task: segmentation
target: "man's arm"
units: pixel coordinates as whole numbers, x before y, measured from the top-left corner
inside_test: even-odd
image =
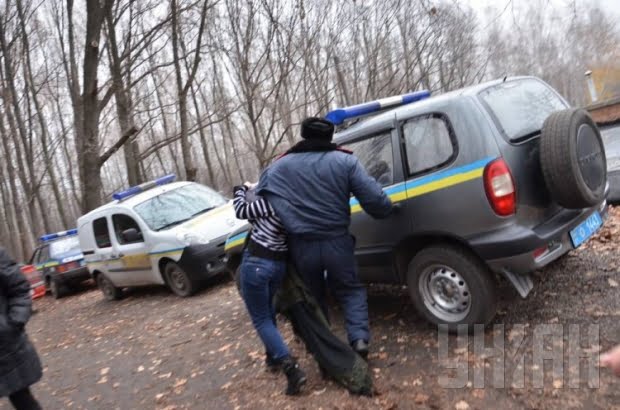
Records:
[[[248,187],[244,185],[242,186],[238,186],[234,188],[234,197],[233,204],[236,216],[238,219],[251,220],[263,217],[267,217],[273,215],[274,211],[268,202],[262,198],[260,198],[252,202],[248,202],[246,198]]]
[[[357,158],[353,157],[354,162],[349,175],[351,191],[355,196],[364,210],[373,217],[379,219],[384,218],[390,215],[392,211],[392,202],[382,189],[375,179],[369,176],[369,175]]]
[[[18,328],[23,328],[30,318],[31,312],[32,300],[30,294],[30,284],[24,275],[20,272],[19,268],[4,249],[0,248],[0,287],[4,289],[8,298],[8,320],[10,324]]]

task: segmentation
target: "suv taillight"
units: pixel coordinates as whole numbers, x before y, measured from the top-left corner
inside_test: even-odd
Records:
[[[57,272],[62,273],[67,272],[74,269],[78,269],[80,267],[79,262],[68,262],[70,263],[62,264],[56,267]]]
[[[491,206],[498,215],[503,216],[507,216],[515,213],[516,203],[516,192],[511,172],[504,160],[500,158],[489,163],[485,168],[483,177],[486,193]]]

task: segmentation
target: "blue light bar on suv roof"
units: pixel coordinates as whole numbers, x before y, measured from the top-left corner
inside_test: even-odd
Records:
[[[63,237],[76,235],[77,233],[77,229],[70,229],[72,230],[63,231],[51,234],[47,234],[40,237],[40,241],[43,242],[51,241],[52,240]]]
[[[170,174],[152,181],[146,182],[137,186],[131,187],[124,191],[113,194],[113,199],[120,201],[129,197],[145,191],[154,187],[167,184],[173,182],[176,178],[175,174]]]
[[[329,112],[324,118],[336,125],[339,125],[345,122],[345,120],[362,116],[383,110],[384,109],[408,104],[430,97],[430,92],[426,90],[419,91],[385,98],[352,106],[342,108],[338,108]]]

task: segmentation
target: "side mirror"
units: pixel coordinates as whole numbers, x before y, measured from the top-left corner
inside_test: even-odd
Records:
[[[121,235],[124,241],[127,243],[141,242],[143,239],[142,233],[137,230],[138,229],[133,228],[130,228],[123,231],[122,231]]]

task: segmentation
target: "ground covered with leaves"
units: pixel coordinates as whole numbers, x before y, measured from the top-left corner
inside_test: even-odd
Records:
[[[259,409],[398,409],[423,408],[464,410],[478,408],[620,408],[620,379],[616,379],[605,369],[600,369],[598,383],[590,388],[585,375],[577,388],[568,388],[569,376],[579,371],[565,362],[563,379],[552,379],[549,366],[542,388],[534,387],[532,336],[536,327],[544,324],[579,325],[584,329],[596,323],[600,346],[591,346],[583,340],[584,351],[594,355],[620,342],[619,254],[620,232],[620,211],[612,208],[610,219],[596,237],[583,247],[535,274],[535,288],[525,301],[506,285],[502,285],[500,310],[493,326],[486,331],[487,345],[497,332],[505,336],[505,379],[501,387],[491,379],[494,362],[474,350],[471,338],[466,348],[459,348],[455,337],[450,337],[449,360],[469,364],[469,379],[462,388],[443,388],[439,378],[452,377],[448,362],[438,362],[438,333],[418,316],[409,301],[406,288],[374,286],[368,292],[373,337],[370,363],[377,393],[371,398],[353,397],[336,385],[322,380],[316,365],[293,335],[289,326],[281,321],[287,340],[309,375],[307,388],[301,397],[289,398],[283,394],[284,378],[264,371],[262,350],[233,283],[223,277],[193,298],[181,299],[160,288],[133,290],[119,302],[105,302],[98,291],[91,288],[57,301],[49,297],[36,301],[37,313],[28,326],[28,331],[40,354],[45,367],[44,378],[33,390],[46,409],[222,409],[248,408]],[[473,378],[474,370],[487,369],[484,389]],[[334,324],[338,333],[343,336],[341,315],[335,310]],[[515,338],[522,340],[514,349],[510,342]],[[8,409],[8,402],[1,401],[0,409]],[[525,375],[520,385],[518,374]]]

